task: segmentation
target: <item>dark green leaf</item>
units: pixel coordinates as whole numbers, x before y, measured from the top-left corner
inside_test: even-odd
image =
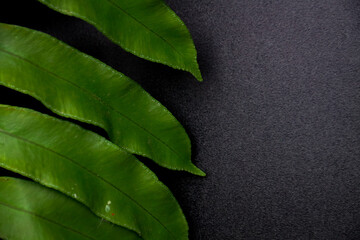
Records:
[[[190,34],[185,25],[177,15],[165,4],[163,0],[105,0],[101,1],[97,0],[38,0],[51,8],[64,14],[80,18],[92,24],[113,41],[126,50],[138,56],[148,60],[165,64],[177,69],[185,70],[191,73],[200,81],[202,81],[201,75],[196,58],[196,50]]]
[[[136,233],[112,224],[97,217],[86,207],[56,191],[43,187],[39,184],[28,181],[12,178],[4,177],[0,177],[0,237],[4,239],[15,240],[48,240],[52,239],[61,240],[108,240],[112,239],[131,240],[140,240]]]
[[[30,95],[36,98],[53,111],[60,115],[82,121],[102,127],[107,131],[111,140],[121,147],[132,153],[151,158],[160,165],[171,169],[184,170],[200,175],[205,174],[191,163],[191,147],[189,138],[180,123],[173,117],[169,111],[147,93],[136,83],[132,80],[99,61],[74,49],[50,36],[43,33],[13,25],[0,24],[0,84]]]
[[[155,175],[132,155],[121,149],[104,138],[89,131],[83,129],[74,124],[26,109],[0,105],[0,166],[33,179],[44,185],[60,191],[69,196],[73,197],[87,206],[97,215],[119,225],[135,231],[146,240],[168,240],[173,239],[186,240],[188,227],[184,216],[177,202],[167,187],[160,182]]]

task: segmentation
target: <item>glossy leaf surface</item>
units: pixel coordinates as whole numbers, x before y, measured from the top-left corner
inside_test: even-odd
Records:
[[[99,126],[105,129],[114,143],[132,153],[144,156],[152,159],[160,165],[171,169],[184,170],[200,175],[205,174],[191,163],[191,146],[190,141],[184,129],[169,111],[147,93],[136,83],[132,80],[99,61],[78,51],[50,36],[40,32],[17,26],[5,24],[0,24],[0,84],[30,95],[36,98],[53,111],[60,115],[82,121]]]
[[[61,240],[107,240],[111,239],[132,240],[141,240],[136,233],[112,224],[94,215],[88,208],[58,192],[35,183],[14,178],[0,177],[0,237],[4,239],[15,240],[48,240],[52,239]]]
[[[61,120],[26,109],[0,105],[0,166],[33,179],[46,186],[56,189],[88,206],[95,214],[107,220],[129,229],[133,230],[146,240],[166,240],[175,239],[180,240],[187,239],[187,233],[188,227],[184,216],[177,202],[169,190],[157,178],[150,170],[133,156],[102,137],[66,121]]]
[[[177,69],[185,70],[191,73],[200,81],[202,81],[201,74],[197,63],[196,50],[190,34],[185,25],[177,15],[165,4],[163,0],[105,0],[101,1],[97,0],[38,0],[51,8],[64,14],[77,17],[90,23],[112,40],[126,50],[138,56],[148,60],[165,64]]]

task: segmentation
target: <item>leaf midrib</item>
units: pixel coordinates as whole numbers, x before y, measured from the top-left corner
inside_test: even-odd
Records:
[[[109,3],[113,5],[128,16],[133,19],[145,28],[149,30],[151,32],[157,36],[174,49],[175,51],[178,55],[183,56],[182,53],[177,50],[169,41],[159,34],[146,25],[134,16],[129,13],[123,9],[123,8],[113,1],[111,0],[107,0]]]
[[[75,233],[92,240],[96,240],[96,239],[83,233],[71,228],[64,225],[60,223],[46,217],[42,216],[38,214],[21,208],[10,205],[6,203],[0,201],[0,205],[2,205],[4,206],[12,209],[15,210],[29,214],[42,219],[59,226],[68,230]]]
[[[19,136],[6,131],[6,130],[0,128],[0,132],[9,136],[25,142],[41,148],[69,161],[73,164],[81,168],[86,172],[87,172],[105,183],[109,185],[113,188],[118,191],[133,202],[147,213],[166,230],[173,238],[174,239],[176,239],[170,230],[155,216],[148,210],[129,195],[113,184],[99,175],[67,156],[57,152],[54,150],[42,145],[25,138]],[[136,230],[132,229],[130,229],[134,231]]]
[[[67,79],[62,77],[43,67],[27,59],[12,52],[0,48],[0,51],[15,57],[26,62],[27,62],[37,68],[51,75],[72,85],[76,87],[88,95],[92,98],[96,100],[105,107],[106,107],[125,118],[152,136],[152,137],[165,146],[171,151],[181,158],[180,154],[174,149],[169,145],[154,134],[150,131],[132,119],[122,113],[116,109],[112,106],[105,102],[98,96],[94,93],[78,85]]]

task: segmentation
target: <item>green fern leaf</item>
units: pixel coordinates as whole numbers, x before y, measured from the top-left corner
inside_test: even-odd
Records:
[[[177,202],[171,193],[157,178],[150,170],[133,156],[100,136],[81,128],[74,124],[32,111],[27,109],[0,105],[0,166],[30,178],[48,187],[53,188],[77,200],[87,206],[97,215],[109,221],[136,232],[146,240],[187,240],[188,227],[184,216]]]
[[[53,9],[64,14],[77,17],[92,24],[99,30],[124,49],[138,56],[148,60],[165,64],[174,68],[191,72],[199,81],[203,80],[198,66],[196,50],[193,41],[189,32],[185,25],[177,15],[161,0],[105,0],[101,1],[97,0],[38,0]]]

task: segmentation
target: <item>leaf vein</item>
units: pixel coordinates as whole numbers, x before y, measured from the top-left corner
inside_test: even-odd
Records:
[[[96,240],[96,239],[83,233],[71,228],[64,225],[55,221],[40,215],[30,211],[16,207],[13,206],[0,201],[0,205],[2,205],[9,208],[19,211],[24,212],[26,213],[37,217],[52,223],[56,225],[58,225],[72,232],[76,233],[89,239]]]
[[[118,4],[111,0],[106,0],[113,5],[128,16],[133,19],[145,28],[147,29],[155,35],[157,36],[171,47],[175,50],[175,52],[181,56],[183,56],[181,52],[180,52],[168,41],[162,36],[153,30],[142,22],[132,15],[126,11],[120,6]]]

